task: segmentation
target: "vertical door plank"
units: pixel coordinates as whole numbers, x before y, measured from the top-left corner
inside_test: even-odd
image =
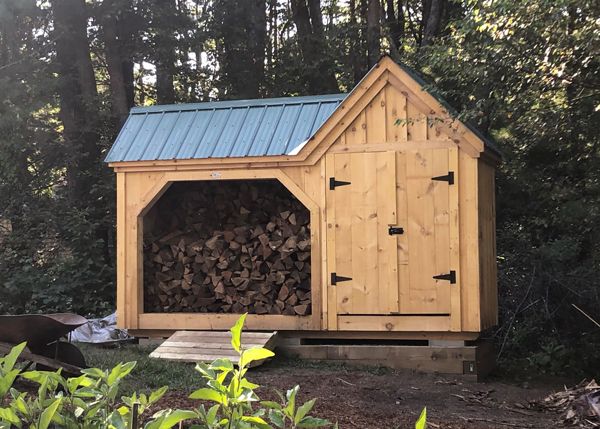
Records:
[[[330,284],[330,273],[336,272],[336,246],[337,224],[338,220],[335,213],[336,205],[335,196],[333,195],[325,182],[324,186],[326,198],[326,234],[327,240],[326,249],[325,280],[322,284],[326,285],[327,293],[327,303],[326,307],[327,311],[327,330],[337,330],[337,315],[338,311],[337,294],[337,287]],[[332,154],[326,154],[325,176],[326,182],[335,175],[335,167],[336,157]]]
[[[448,195],[449,203],[449,231],[450,265],[456,272],[456,284],[451,287],[450,298],[451,317],[450,322],[452,331],[462,331],[461,296],[462,285],[461,278],[460,255],[459,205],[458,200],[460,177],[460,172],[458,164],[458,148],[451,148],[448,155],[449,171],[453,171],[455,176],[455,185],[449,187]]]
[[[377,287],[377,229],[376,178],[369,166],[374,166],[376,161],[376,153],[356,153],[351,155],[351,168],[353,180],[350,191],[352,212],[351,219],[352,246],[351,255],[353,270],[351,285],[352,289],[351,305],[353,314],[377,314]]]
[[[407,176],[406,172],[407,154],[403,152],[399,152],[396,157],[397,173],[396,185],[397,191],[397,217],[398,225],[404,229],[404,234],[400,235],[397,240],[398,274],[398,286],[399,312],[405,310],[403,303],[408,301],[410,297],[409,262],[409,242],[408,237],[409,233],[408,222],[407,191]]]
[[[339,276],[354,277],[352,262],[352,248],[354,247],[352,231],[352,208],[348,203],[350,200],[350,189],[352,185],[337,188],[334,190],[328,190],[334,201],[335,217],[335,271]],[[353,182],[353,173],[351,170],[351,154],[336,154],[333,169],[334,174],[327,177],[335,177],[336,180]],[[352,289],[348,282],[344,282],[334,286],[336,289],[338,314],[348,314],[352,312],[351,303],[352,299]]]
[[[436,300],[437,294],[435,283],[431,278],[433,257],[435,251],[433,183],[431,179],[433,175],[433,161],[432,150],[422,150],[407,153],[407,185],[408,213],[407,234],[410,245],[409,254],[409,297],[402,304],[402,312],[409,314],[415,314],[430,311],[437,306]]]
[[[389,227],[397,225],[396,203],[396,152],[380,152],[376,154],[377,200],[377,239],[378,281],[379,301],[378,308],[381,312],[390,313],[395,313],[399,312],[398,299],[398,271],[397,242],[399,235],[389,235],[388,231]]]
[[[449,211],[449,189],[450,185],[446,182],[440,181],[432,181],[433,185],[434,211],[434,236],[435,246],[433,255],[435,259],[435,271],[436,275],[449,273],[452,268],[450,265],[450,244]],[[437,298],[437,312],[443,313],[450,312],[450,291],[453,286],[446,280],[436,280]],[[447,174],[449,170],[447,150],[432,150],[433,164],[432,177]]]

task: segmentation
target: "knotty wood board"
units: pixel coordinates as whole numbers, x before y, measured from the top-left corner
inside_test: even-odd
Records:
[[[177,331],[151,353],[149,357],[170,360],[188,362],[211,362],[216,359],[223,358],[228,358],[236,362],[239,355],[231,346],[231,333],[228,331]],[[242,347],[245,349],[256,347],[262,347],[273,350],[275,346],[276,331],[272,332],[242,332]],[[263,361],[255,363],[259,366]]]

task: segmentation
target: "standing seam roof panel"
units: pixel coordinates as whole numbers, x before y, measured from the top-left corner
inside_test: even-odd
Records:
[[[296,124],[285,149],[285,153],[288,153],[307,140],[311,135],[311,130],[315,122],[320,104],[309,104],[307,105],[303,105],[298,118]]]
[[[125,155],[125,161],[138,161],[143,157],[143,153],[149,145],[162,118],[165,113],[153,113],[148,115],[136,138],[140,143],[136,145],[132,145]]]
[[[259,156],[288,154],[309,139],[329,117],[346,96],[345,94],[254,100],[248,100],[142,107],[133,108],[115,143],[106,157],[106,162],[137,161]]]
[[[171,133],[166,140],[157,158],[158,159],[171,159],[175,158],[183,142],[193,123],[196,113],[195,111],[181,111],[183,112],[178,112],[179,114],[176,122]]]
[[[280,118],[278,126],[276,128],[269,147],[266,153],[268,155],[281,155],[286,153],[286,149],[289,138],[294,129],[297,122],[298,116],[303,106],[301,105],[294,105],[285,107]]]

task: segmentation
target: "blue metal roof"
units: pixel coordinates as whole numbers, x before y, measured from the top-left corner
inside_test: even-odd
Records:
[[[128,118],[105,160],[110,162],[237,157],[294,154],[310,139],[344,99],[346,94],[214,102],[191,104],[161,105],[146,107],[136,107],[132,109]]]

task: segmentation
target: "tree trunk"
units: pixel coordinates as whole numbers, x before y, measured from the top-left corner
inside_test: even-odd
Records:
[[[158,104],[171,104],[175,102],[174,78],[176,71],[175,63],[176,59],[175,49],[177,45],[177,40],[175,39],[174,30],[177,12],[176,0],[154,0],[155,4],[155,26],[154,31],[156,32],[155,43],[155,50],[156,56],[154,60],[156,68],[156,98]]]
[[[134,105],[133,82],[133,68],[131,40],[133,32],[131,26],[131,20],[129,15],[133,12],[120,10],[119,5],[113,0],[104,0],[101,20],[103,32],[103,38],[106,50],[106,57],[110,82],[111,108],[117,130],[122,125],[126,118],[129,110]]]
[[[368,66],[369,68],[375,65],[379,59],[381,54],[381,46],[380,35],[381,31],[380,24],[381,15],[380,0],[369,0],[367,15],[367,46]]]
[[[359,24],[357,18],[357,14],[356,0],[349,0],[349,20],[350,28],[349,32],[350,44],[349,60],[353,76],[353,80],[355,85],[362,79],[366,70],[363,68],[361,59],[363,58],[362,53],[362,47]]]
[[[391,40],[395,47],[398,53],[402,53],[403,47],[403,42],[405,30],[405,24],[402,0],[397,0],[395,8],[394,0],[386,0],[386,19]],[[397,7],[397,13],[395,10]]]
[[[430,0],[428,9],[426,15],[424,12],[424,19],[423,36],[421,46],[426,46],[430,45],[435,37],[439,34],[440,30],[442,17],[444,9],[445,0]]]
[[[304,69],[309,91],[314,94],[338,91],[339,89],[335,75],[333,65],[327,56],[326,49],[327,48],[324,34],[321,10],[320,0],[291,0],[291,6],[293,18],[298,34],[298,40],[304,63]]]
[[[219,83],[223,92],[222,96],[229,98],[256,98],[260,96],[263,88],[265,72],[265,62],[267,46],[267,7],[266,0],[218,0],[213,4],[214,18],[216,22],[217,58],[222,71]]]
[[[67,162],[67,178],[71,198],[75,203],[84,204],[92,188],[94,175],[91,171],[100,158],[98,129],[97,93],[96,82],[91,60],[87,34],[87,15],[84,0],[53,0],[52,5],[56,43],[56,59],[59,75],[60,117],[64,127],[64,138],[68,148],[69,158]]]

